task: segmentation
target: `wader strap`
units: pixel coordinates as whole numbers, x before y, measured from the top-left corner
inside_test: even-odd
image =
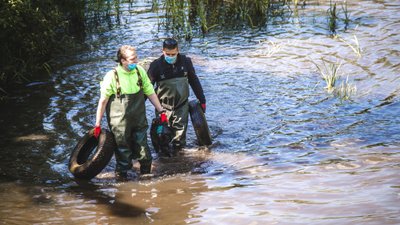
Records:
[[[141,90],[142,88],[143,90],[143,83],[141,75],[138,68],[136,66],[136,71],[138,75],[138,80],[137,84]]]
[[[116,82],[117,96],[117,98],[120,98],[121,96],[121,88],[119,80],[118,74],[116,69],[113,69]],[[138,69],[136,67],[136,71],[138,75],[138,80],[137,84],[141,90],[142,88],[143,90],[143,83],[141,75]]]
[[[121,88],[119,80],[118,74],[116,69],[112,70],[114,71],[114,74],[116,82],[117,96],[117,98],[120,98],[121,96]]]

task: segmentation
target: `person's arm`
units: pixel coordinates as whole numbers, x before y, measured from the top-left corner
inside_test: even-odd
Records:
[[[202,105],[206,103],[206,100],[202,86],[195,72],[191,59],[188,57],[186,57],[187,61],[188,75],[188,80],[191,87],[195,95]]]
[[[148,96],[148,97],[150,101],[159,113],[163,112],[164,110],[159,101],[158,96],[154,93]]]
[[[99,100],[97,109],[96,114],[96,118],[95,127],[100,127],[101,125],[101,123],[102,117],[105,111],[107,103],[108,103],[109,98],[107,97],[101,96]]]

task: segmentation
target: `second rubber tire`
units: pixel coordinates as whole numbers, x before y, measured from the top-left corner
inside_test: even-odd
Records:
[[[203,111],[200,104],[197,100],[193,100],[189,102],[189,110],[190,116],[196,135],[198,142],[200,146],[206,145],[210,145],[212,144],[212,140],[209,129],[204,112]]]

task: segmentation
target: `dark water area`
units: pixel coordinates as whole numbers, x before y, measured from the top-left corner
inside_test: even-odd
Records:
[[[155,178],[142,181],[133,173],[129,182],[117,182],[114,177],[115,159],[91,182],[75,181],[68,170],[68,161],[72,150],[81,136],[93,127],[99,92],[99,80],[116,64],[113,60],[118,46],[126,44],[136,45],[140,62],[146,65],[161,54],[161,40],[170,33],[158,25],[164,14],[150,11],[151,3],[147,1],[136,1],[133,5],[121,3],[122,24],[113,29],[97,35],[88,36],[87,42],[89,50],[67,58],[65,65],[55,72],[48,83],[41,83],[26,87],[1,106],[0,118],[0,222],[6,224],[263,224],[399,224],[400,163],[400,33],[400,3],[395,1],[348,1],[351,20],[346,30],[343,22],[339,22],[336,39],[328,32],[326,12],[330,1],[311,1],[303,8],[286,16],[272,18],[263,29],[254,29],[214,31],[203,37],[194,37],[191,42],[180,40],[180,51],[191,57],[207,98],[207,118],[213,138],[213,146],[198,148],[193,128],[189,123],[188,144],[183,155],[170,159],[156,159],[154,163]],[[321,65],[322,59],[341,64],[339,82],[347,79],[358,91],[346,102],[325,89],[325,83],[313,62]],[[153,107],[147,102],[147,120],[152,120]],[[350,46],[356,47],[356,39],[359,43],[360,56]]]

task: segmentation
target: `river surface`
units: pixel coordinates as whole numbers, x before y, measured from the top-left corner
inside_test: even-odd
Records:
[[[68,161],[72,150],[82,135],[93,126],[99,93],[99,82],[107,71],[113,67],[116,50],[122,44],[134,44],[143,63],[161,55],[161,39],[168,36],[169,32],[157,25],[164,14],[150,11],[151,1],[138,1],[132,5],[121,4],[121,25],[99,35],[88,36],[89,51],[57,60],[64,66],[53,73],[49,83],[37,83],[26,87],[1,106],[0,135],[0,224],[246,224],[250,225],[273,224],[400,224],[400,1],[367,1],[355,0],[348,3],[351,21],[345,30],[343,21],[339,21],[336,39],[329,35],[327,17],[328,1],[307,1],[307,5],[290,15],[272,18],[263,29],[254,29],[212,31],[204,37],[194,37],[191,42],[180,41],[180,50],[192,58],[207,99],[207,119],[213,138],[213,146],[198,148],[193,128],[189,124],[188,145],[183,155],[168,159],[155,159],[154,164],[155,177],[149,180],[141,180],[133,172],[138,169],[135,163],[129,182],[119,182],[114,179],[114,158],[103,172],[89,182],[75,181],[68,170]],[[314,64],[322,65],[322,59],[342,65],[339,71],[340,81],[347,80],[358,89],[349,101],[343,101],[325,88],[325,83]],[[153,107],[147,102],[147,120],[153,118]],[[349,45],[356,46],[354,36],[358,40],[361,52],[357,54]],[[343,18],[343,13],[338,7],[339,16]]]

